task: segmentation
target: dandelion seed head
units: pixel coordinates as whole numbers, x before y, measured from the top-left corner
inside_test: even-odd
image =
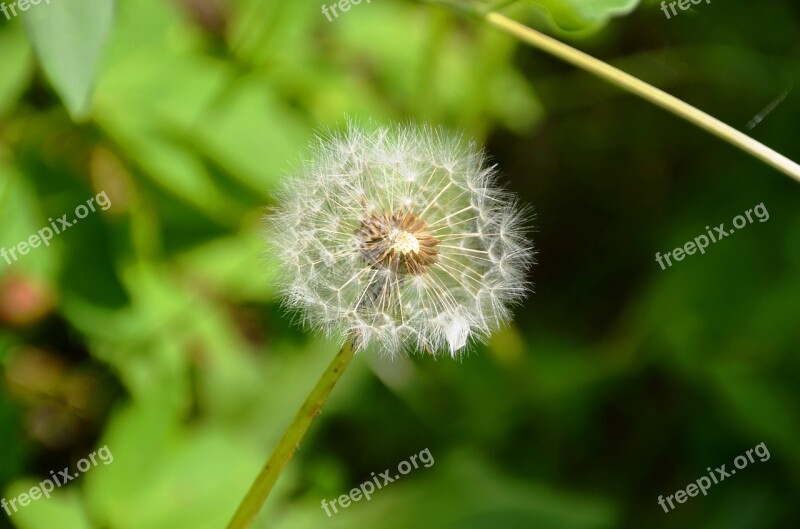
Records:
[[[519,207],[516,196],[496,186],[496,167],[486,165],[484,155],[474,144],[427,126],[382,127],[370,132],[350,123],[346,131],[317,139],[312,160],[287,178],[272,215],[269,241],[283,264],[281,289],[286,307],[295,310],[306,326],[343,339],[355,335],[359,348],[372,344],[388,355],[417,350],[459,356],[471,339],[482,340],[511,318],[511,306],[521,300],[530,288],[525,276],[534,256],[525,231],[527,212]]]

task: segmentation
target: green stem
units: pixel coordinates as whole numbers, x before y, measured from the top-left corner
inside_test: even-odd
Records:
[[[258,513],[285,467],[296,451],[301,441],[334,387],[353,358],[355,351],[352,340],[348,340],[341,348],[304,402],[287,430],[282,437],[237,510],[227,529],[244,529],[249,527]]]
[[[738,130],[673,96],[649,84],[608,64],[496,12],[489,12],[482,15],[489,24],[517,37],[521,40],[566,62],[590,72],[603,79],[691,122],[714,135],[738,147],[796,180],[800,181],[800,165]]]
[[[690,122],[739,148],[794,179],[800,182],[800,165],[749,136],[689,104],[625,72],[544,34],[517,22],[495,11],[457,0],[427,0],[427,2],[444,5],[455,10],[484,20],[489,24],[517,38],[526,43],[577,67],[587,71],[622,89],[634,94]]]

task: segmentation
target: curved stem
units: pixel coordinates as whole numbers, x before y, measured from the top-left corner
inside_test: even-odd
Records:
[[[237,510],[227,529],[244,529],[250,526],[264,503],[283,470],[296,451],[301,441],[333,389],[355,354],[353,340],[348,340],[341,348],[302,405],[291,424],[282,437]]]
[[[481,15],[489,24],[502,30],[537,48],[580,68],[590,72],[603,79],[691,122],[699,127],[736,146],[796,180],[800,181],[800,165],[747,135],[708,114],[649,84],[608,64],[496,12],[492,11]]]
[[[800,182],[800,165],[790,159],[749,136],[685,102],[625,72],[557,40],[496,12],[493,6],[480,7],[463,0],[423,0],[430,3],[443,5],[458,12],[484,20],[491,25],[518,38],[522,41],[579,68],[587,71],[622,89],[634,94],[690,122],[741,149],[794,179]]]

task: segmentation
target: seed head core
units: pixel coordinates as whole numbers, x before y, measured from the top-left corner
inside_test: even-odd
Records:
[[[420,244],[415,235],[405,231],[400,231],[395,237],[392,246],[393,251],[403,254],[407,254],[411,253],[418,254],[420,250]]]
[[[375,268],[384,267],[399,273],[422,274],[435,262],[440,241],[427,231],[427,223],[409,211],[404,212],[399,210],[395,214],[373,215],[363,221],[357,233],[362,257]]]

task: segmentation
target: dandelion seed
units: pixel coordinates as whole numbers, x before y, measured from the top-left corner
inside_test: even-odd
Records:
[[[485,155],[473,145],[426,126],[384,127],[370,133],[350,123],[346,132],[317,140],[313,161],[291,176],[278,197],[278,206],[273,213],[270,241],[283,263],[282,290],[286,307],[297,310],[306,326],[343,338],[355,336],[358,348],[373,344],[389,355],[407,351],[447,352],[454,357],[473,339],[481,340],[510,319],[510,306],[524,297],[529,287],[525,276],[534,255],[525,233],[526,211],[520,208],[514,195],[499,188],[495,183],[496,169],[485,165]]]

